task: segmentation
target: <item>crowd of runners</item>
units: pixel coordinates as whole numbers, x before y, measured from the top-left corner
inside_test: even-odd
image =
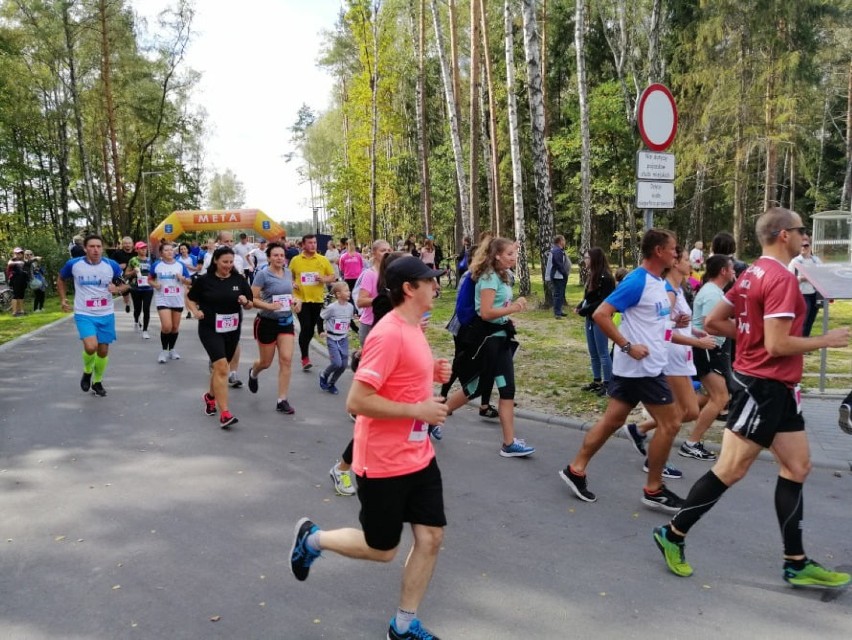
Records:
[[[74,280],[74,316],[83,345],[81,389],[103,397],[109,346],[116,338],[113,295],[129,295],[133,305],[133,323],[144,339],[148,334],[151,301],[155,301],[161,327],[159,364],[180,358],[175,348],[184,311],[197,321],[197,333],[210,362],[210,383],[203,395],[203,411],[226,429],[237,422],[228,402],[229,388],[239,387],[239,344],[245,309],[256,309],[252,330],[258,354],[247,369],[249,392],[259,393],[261,374],[277,362],[276,411],[294,414],[288,393],[297,333],[302,371],[312,370],[309,347],[316,333],[325,338],[330,362],[317,376],[318,393],[338,394],[338,379],[350,365],[355,374],[344,407],[355,421],[352,438],[329,473],[336,494],[360,498],[360,527],[324,531],[307,517],[297,522],[290,554],[291,569],[298,580],[305,580],[315,559],[325,550],[353,558],[387,562],[396,557],[405,522],[410,524],[414,543],[405,564],[398,608],[388,625],[388,639],[435,638],[416,618],[442,544],[445,519],[441,476],[432,442],[442,439],[445,419],[469,400],[480,398],[480,415],[499,418],[502,429],[501,457],[530,457],[536,450],[514,434],[514,350],[517,344],[512,316],[525,312],[528,302],[511,291],[518,250],[512,240],[485,236],[466,259],[474,320],[456,332],[454,360],[434,358],[425,334],[442,271],[409,252],[394,252],[384,239],[371,244],[369,266],[355,279],[340,278],[340,268],[318,252],[315,236],[304,236],[299,254],[288,257],[286,245],[274,242],[239,251],[229,232],[222,232],[203,258],[193,257],[190,246],[161,245],[157,261],[148,258],[146,243],[122,243],[122,253],[106,259],[100,237],[84,238],[85,255],[68,261],[57,279],[63,310],[70,310],[65,281]],[[613,347],[611,366],[595,390],[607,396],[607,408],[559,475],[575,497],[590,504],[599,498],[589,489],[588,468],[596,453],[619,428],[642,457],[647,479],[638,497],[644,506],[673,515],[669,523],[652,531],[668,570],[681,578],[693,574],[685,556],[685,536],[733,484],[743,478],[761,450],[769,449],[779,466],[775,503],[783,543],[782,578],[792,586],[844,587],[851,576],[826,568],[806,556],[802,542],[803,484],[811,467],[799,392],[804,352],[849,345],[849,330],[843,327],[812,338],[801,335],[808,308],[788,263],[799,254],[807,232],[797,213],[774,207],[759,217],[755,230],[764,254],[748,268],[736,262],[726,233],[718,236],[706,261],[700,256],[705,280],[694,300],[688,301],[682,285],[696,263],[696,252],[686,253],[668,230],[652,229],[642,237],[642,263],[603,296],[585,291],[596,307],[587,314]],[[697,421],[678,454],[714,463],[682,499],[664,483],[681,475],[667,460],[681,424]],[[704,432],[727,405],[727,421],[719,457],[701,443]],[[641,403],[650,418],[641,424],[626,423],[630,412]],[[249,268],[241,253],[260,249],[265,259]],[[350,354],[349,335],[357,331],[361,348]],[[496,386],[499,398],[496,409],[488,402]],[[697,394],[693,379],[699,379],[706,393]]]

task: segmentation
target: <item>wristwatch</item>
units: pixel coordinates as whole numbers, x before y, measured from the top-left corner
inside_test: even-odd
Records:
[[[630,352],[632,345],[629,341],[619,348],[623,353],[628,354]]]

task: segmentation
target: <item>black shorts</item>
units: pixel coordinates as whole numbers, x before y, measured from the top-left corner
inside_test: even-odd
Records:
[[[695,347],[693,347],[693,359],[696,369],[696,373],[699,380],[709,374],[712,373],[718,374],[727,380],[731,372],[730,356],[728,352],[723,346],[708,350]]]
[[[198,335],[200,340],[208,355],[211,363],[224,358],[229,362],[233,357],[239,344],[240,339],[241,327],[238,327],[237,330],[225,333],[216,333],[215,328],[199,323],[198,328]]]
[[[447,524],[444,509],[441,474],[434,456],[427,467],[411,474],[387,478],[372,478],[356,476],[358,496],[361,504],[359,518],[368,547],[379,550],[390,550],[399,546],[404,522],[442,528]]]
[[[253,327],[253,334],[256,341],[262,344],[271,344],[277,342],[278,335],[294,335],[294,322],[287,325],[281,325],[274,319],[256,316]]]
[[[766,448],[770,447],[777,433],[797,432],[805,430],[805,422],[797,401],[798,388],[791,389],[783,383],[775,380],[757,378],[733,372],[734,390],[730,404],[726,427],[733,432]]]
[[[607,395],[611,397],[635,406],[640,402],[646,405],[664,405],[673,403],[673,396],[666,377],[663,373],[655,377],[648,377],[632,378],[613,375],[607,387]]]
[[[157,311],[166,310],[177,312],[181,313],[183,311],[183,307],[175,307],[163,306],[159,305],[156,307]]]
[[[13,299],[24,299],[28,286],[28,278],[24,275],[16,274],[10,279],[10,283],[13,294]]]

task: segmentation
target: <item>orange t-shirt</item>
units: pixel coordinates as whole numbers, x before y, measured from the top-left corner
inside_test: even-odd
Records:
[[[365,342],[355,380],[373,387],[381,397],[394,401],[412,404],[428,400],[433,394],[434,361],[430,347],[419,325],[411,325],[392,310],[370,332]],[[373,478],[393,477],[410,474],[425,468],[435,455],[429,436],[427,424],[410,418],[380,419],[358,415],[354,430],[353,468],[356,474]]]

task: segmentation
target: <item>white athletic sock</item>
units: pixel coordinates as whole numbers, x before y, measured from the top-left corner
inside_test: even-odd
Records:
[[[395,619],[395,625],[397,631],[404,634],[409,630],[411,622],[416,618],[416,611],[406,611],[402,609],[398,609]]]

